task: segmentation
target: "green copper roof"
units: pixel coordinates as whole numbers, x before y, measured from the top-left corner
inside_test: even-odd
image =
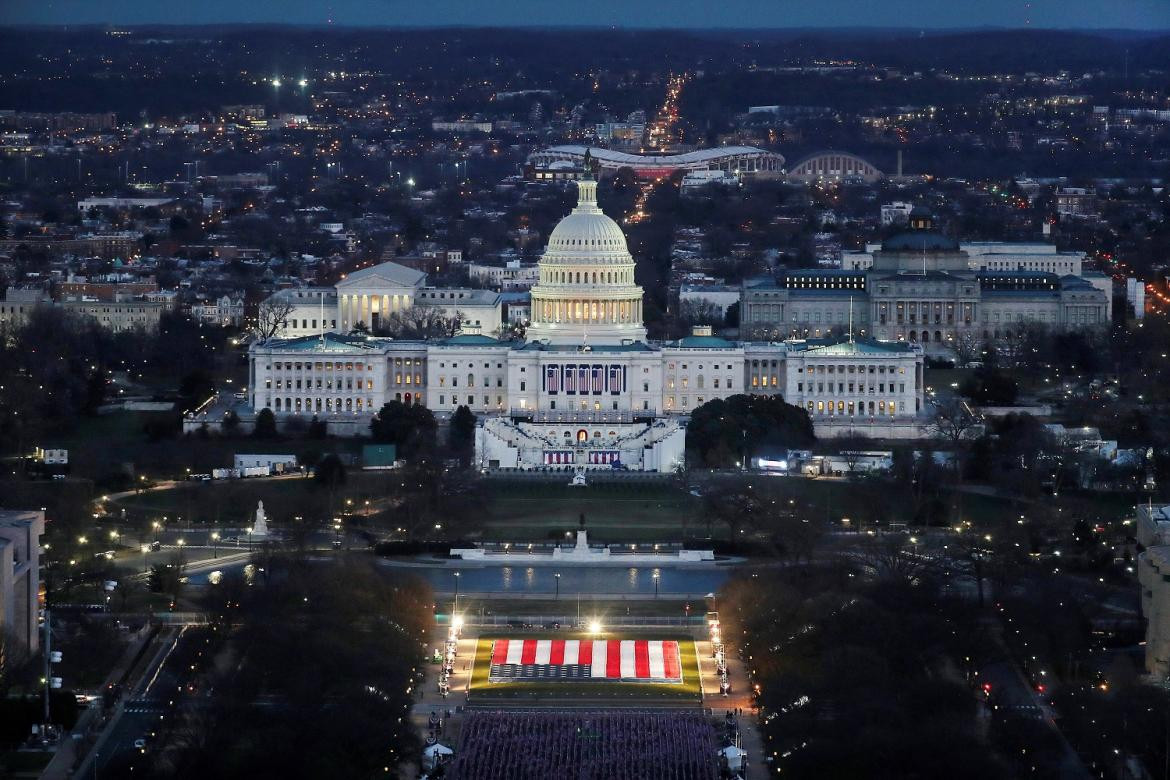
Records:
[[[458,334],[438,343],[449,346],[498,346],[502,344],[499,340],[482,334]]]
[[[676,347],[687,348],[718,349],[728,349],[735,348],[736,345],[718,336],[696,336],[692,335],[681,339],[676,343]]]

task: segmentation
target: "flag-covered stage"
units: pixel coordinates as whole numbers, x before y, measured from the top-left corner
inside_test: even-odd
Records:
[[[492,645],[489,682],[516,682],[579,681],[681,683],[682,679],[678,642],[671,640],[580,640],[494,639]]]

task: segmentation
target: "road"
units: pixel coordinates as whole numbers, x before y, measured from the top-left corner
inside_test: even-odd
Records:
[[[136,542],[115,552],[115,566],[128,573],[146,574],[152,565],[173,563],[180,554],[191,573],[198,562],[200,565],[222,559],[226,565],[261,545],[261,540],[249,536],[247,529],[174,529],[162,529],[142,542]],[[335,542],[340,541],[343,549],[366,549],[367,543],[350,534],[339,534],[331,529],[317,529],[307,534],[306,543],[309,550],[332,550]],[[139,552],[144,543],[159,541],[159,549]],[[267,541],[281,542],[285,537],[277,531]],[[212,533],[218,534],[218,539],[212,539]]]
[[[102,777],[105,770],[115,761],[120,768],[125,758],[130,757],[138,750],[134,745],[135,740],[145,739],[149,745],[152,734],[161,718],[172,711],[178,688],[183,679],[177,666],[175,651],[181,642],[187,641],[185,628],[174,628],[160,633],[160,641],[150,649],[153,654],[133,683],[126,688],[127,692],[114,718],[87,761],[79,769],[77,775],[83,777]]]
[[[1001,708],[1007,708],[1022,717],[1032,717],[1042,721],[1058,739],[1061,747],[1061,757],[1059,772],[1060,780],[1091,780],[1092,776],[1054,721],[1052,711],[1028,682],[1018,667],[1009,658],[989,664],[980,671],[980,680],[991,685],[994,704]]]

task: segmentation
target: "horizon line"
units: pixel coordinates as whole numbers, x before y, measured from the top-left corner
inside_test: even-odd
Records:
[[[413,30],[526,30],[686,32],[692,33],[777,32],[903,32],[917,34],[924,32],[997,32],[1128,33],[1140,35],[1157,35],[1170,34],[1170,26],[1163,28],[1012,26],[1000,25],[933,25],[895,26],[859,24],[846,25],[750,26],[665,26],[617,24],[433,24],[364,24],[320,22],[237,21],[233,22],[154,22],[132,23],[105,22],[65,23],[30,22],[0,22],[0,29],[20,30],[35,29],[53,31],[117,28],[133,30],[233,28],[290,28],[320,30]]]

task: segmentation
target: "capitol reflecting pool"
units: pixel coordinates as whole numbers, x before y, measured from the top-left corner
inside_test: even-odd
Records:
[[[581,566],[554,566],[490,565],[482,566],[409,566],[410,571],[426,580],[437,592],[448,593],[455,591],[455,572],[459,573],[458,592],[469,594],[553,594],[557,592],[556,574],[560,574],[559,594],[563,597],[572,597],[579,593],[617,596],[630,595],[653,595],[655,591],[654,573],[658,574],[658,593],[662,596],[701,596],[715,591],[730,577],[731,569],[727,567],[665,566],[661,567]]]

